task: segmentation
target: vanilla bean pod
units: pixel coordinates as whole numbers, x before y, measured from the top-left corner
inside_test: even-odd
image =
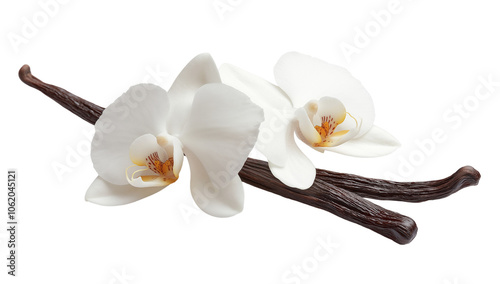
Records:
[[[480,174],[477,170],[470,166],[464,166],[450,176],[443,179],[437,180],[417,182],[400,182],[369,178],[364,177],[351,174],[339,173],[321,169],[317,169],[316,179],[328,183],[341,187],[362,197],[383,200],[388,200],[410,202],[420,202],[444,198],[456,192],[465,187],[477,185],[480,178]]]
[[[442,180],[425,182],[402,183],[366,178],[354,175],[344,174],[318,169],[316,180],[312,187],[307,190],[301,190],[285,186],[272,175],[266,162],[249,158],[246,162],[239,174],[244,182],[284,197],[328,211],[340,217],[356,223],[372,230],[401,244],[409,243],[416,236],[417,228],[415,222],[410,218],[383,208],[364,199],[361,197],[417,202],[445,197],[464,187],[477,184],[480,174],[471,167],[464,167],[451,176]],[[24,83],[42,92],[55,101],[89,123],[94,124],[102,113],[104,108],[87,101],[59,87],[42,82],[31,74],[29,66],[25,64],[19,71],[19,76]]]
[[[306,190],[302,190],[286,186],[273,176],[269,169],[267,162],[249,158],[239,173],[240,178],[245,182],[254,186],[290,199],[298,201],[334,214],[342,218],[358,224],[370,229],[400,244],[407,244],[416,236],[417,230],[416,223],[411,218],[386,209],[375,204],[361,197],[356,194],[343,189],[334,184],[317,179],[311,187]]]
[[[104,108],[83,99],[62,88],[53,85],[47,84],[43,82],[31,74],[30,66],[24,64],[19,71],[19,76],[22,82],[40,91],[70,111],[89,123],[94,124],[102,113]]]

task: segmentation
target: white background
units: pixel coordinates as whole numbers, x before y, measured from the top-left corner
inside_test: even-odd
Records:
[[[19,231],[18,278],[9,277],[5,265],[0,270],[1,283],[298,283],[434,283],[438,284],[500,283],[498,269],[500,252],[498,222],[498,115],[500,87],[495,86],[488,98],[473,97],[481,77],[500,82],[500,19],[495,1],[350,1],[249,1],[245,0],[167,1],[71,1],[44,8],[48,0],[34,1],[2,1],[0,9],[2,109],[1,113],[2,135],[1,169],[17,168],[19,172]],[[210,52],[218,64],[229,62],[273,81],[272,69],[279,56],[293,49],[348,68],[362,82],[372,95],[377,113],[376,124],[388,130],[401,141],[402,147],[391,155],[373,159],[360,159],[329,153],[323,155],[304,148],[318,167],[381,178],[390,177],[400,180],[424,180],[442,178],[469,163],[483,174],[479,186],[468,188],[446,199],[417,204],[394,202],[376,202],[388,208],[414,218],[419,226],[418,235],[410,245],[401,246],[373,232],[323,211],[247,186],[244,212],[232,218],[219,219],[201,213],[192,201],[189,191],[189,169],[185,167],[178,182],[152,197],[122,207],[102,207],[83,201],[85,191],[96,175],[86,148],[93,128],[37,91],[20,82],[16,73],[23,64],[29,64],[34,74],[47,82],[59,85],[101,106],[106,106],[133,85],[142,82],[154,82],[167,89],[181,68],[198,53]],[[314,252],[322,249],[318,240],[334,242],[334,248],[320,260],[314,260]],[[6,230],[0,232],[1,258],[7,255]],[[71,169],[58,177],[52,166],[65,164]],[[0,212],[6,212],[6,190],[2,190]],[[348,45],[358,49],[348,57],[341,48]],[[291,275],[294,265],[305,271],[300,277]],[[429,144],[434,131],[442,132],[441,138]],[[427,152],[417,146],[427,140]],[[387,15],[383,20],[376,21],[377,15]],[[3,223],[7,214],[0,214]]]

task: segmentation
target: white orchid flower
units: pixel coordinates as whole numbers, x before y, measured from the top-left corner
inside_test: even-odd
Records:
[[[202,54],[193,59],[180,73],[168,92],[157,86],[150,84],[141,84],[132,87],[108,107],[104,111],[95,125],[95,135],[92,142],[91,157],[98,176],[87,191],[85,200],[102,205],[120,205],[136,201],[159,191],[177,180],[182,166],[184,155],[188,158],[191,172],[191,193],[199,208],[212,216],[225,217],[239,213],[243,207],[243,186],[238,174],[257,139],[259,126],[264,119],[262,109],[253,103],[246,95],[235,89],[221,83],[217,68],[210,55]]]
[[[290,52],[282,56],[276,64],[274,71],[277,86],[237,67],[227,64],[220,66],[220,72],[223,82],[247,94],[253,101],[264,109],[265,119],[261,126],[256,148],[268,158],[270,169],[277,178],[286,185],[306,190],[313,184],[316,174],[315,167],[295,143],[294,134],[306,144],[317,151],[324,152],[325,150],[358,157],[373,157],[387,154],[395,150],[400,144],[395,138],[385,131],[373,125],[374,117],[374,108],[372,99],[361,83],[344,68],[330,64],[315,58],[294,52]]]

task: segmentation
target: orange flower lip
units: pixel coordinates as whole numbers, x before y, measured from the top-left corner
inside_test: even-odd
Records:
[[[307,103],[298,114],[299,123],[299,127],[302,135],[305,139],[307,144],[314,148],[327,148],[337,146],[353,138],[359,131],[360,125],[357,119],[347,112],[342,102],[336,98],[330,97],[323,97],[318,100],[312,100]],[[348,114],[352,120],[344,125]],[[338,130],[338,125],[342,125],[342,129]]]
[[[147,167],[158,175],[163,178],[163,181],[171,181],[170,183],[176,182],[177,178],[174,174],[173,167],[174,161],[172,157],[169,158],[163,162],[161,161],[157,152],[150,154],[146,159],[147,163]],[[142,179],[143,181],[147,181],[149,177],[155,177],[153,176],[143,176]]]
[[[129,183],[134,186],[138,187],[157,186],[167,186],[175,182],[179,176],[179,172],[183,157],[181,144],[174,142],[178,139],[166,133],[163,133],[157,136],[150,134],[146,134],[136,138],[130,147],[130,158],[133,165],[128,167],[125,174]],[[136,168],[130,175],[129,168]]]
[[[313,126],[321,137],[321,142],[317,143],[313,143],[313,147],[330,147],[338,145],[339,142],[343,136],[350,132],[350,130],[335,131],[338,125],[343,122],[338,123],[330,116],[322,116],[322,122],[321,126],[317,125]],[[357,120],[350,114],[346,112],[352,118],[356,121],[356,128],[358,125]]]

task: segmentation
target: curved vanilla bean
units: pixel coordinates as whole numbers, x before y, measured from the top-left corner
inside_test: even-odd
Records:
[[[70,111],[91,124],[95,124],[104,109],[101,107],[79,97],[59,87],[45,83],[40,80],[31,74],[30,66],[24,64],[19,71],[19,76],[22,82],[40,91]]]
[[[406,244],[412,241],[418,230],[416,224],[413,219],[395,212],[385,209],[361,197],[356,194],[345,190],[331,183],[316,179],[313,185],[308,190],[302,190],[286,186],[273,176],[269,170],[267,162],[249,158],[239,173],[240,178],[246,183],[281,196],[301,202],[317,208],[325,210],[340,217],[370,229],[400,244]]]
[[[398,182],[379,179],[375,179],[363,177],[351,174],[338,173],[321,169],[317,169],[317,173],[316,178],[324,182],[334,184],[358,195],[363,197],[381,200],[388,200],[410,202],[420,202],[444,198],[456,192],[465,187],[477,185],[480,178],[480,174],[477,170],[470,166],[464,166],[448,177],[443,179],[430,181],[416,182]]]

